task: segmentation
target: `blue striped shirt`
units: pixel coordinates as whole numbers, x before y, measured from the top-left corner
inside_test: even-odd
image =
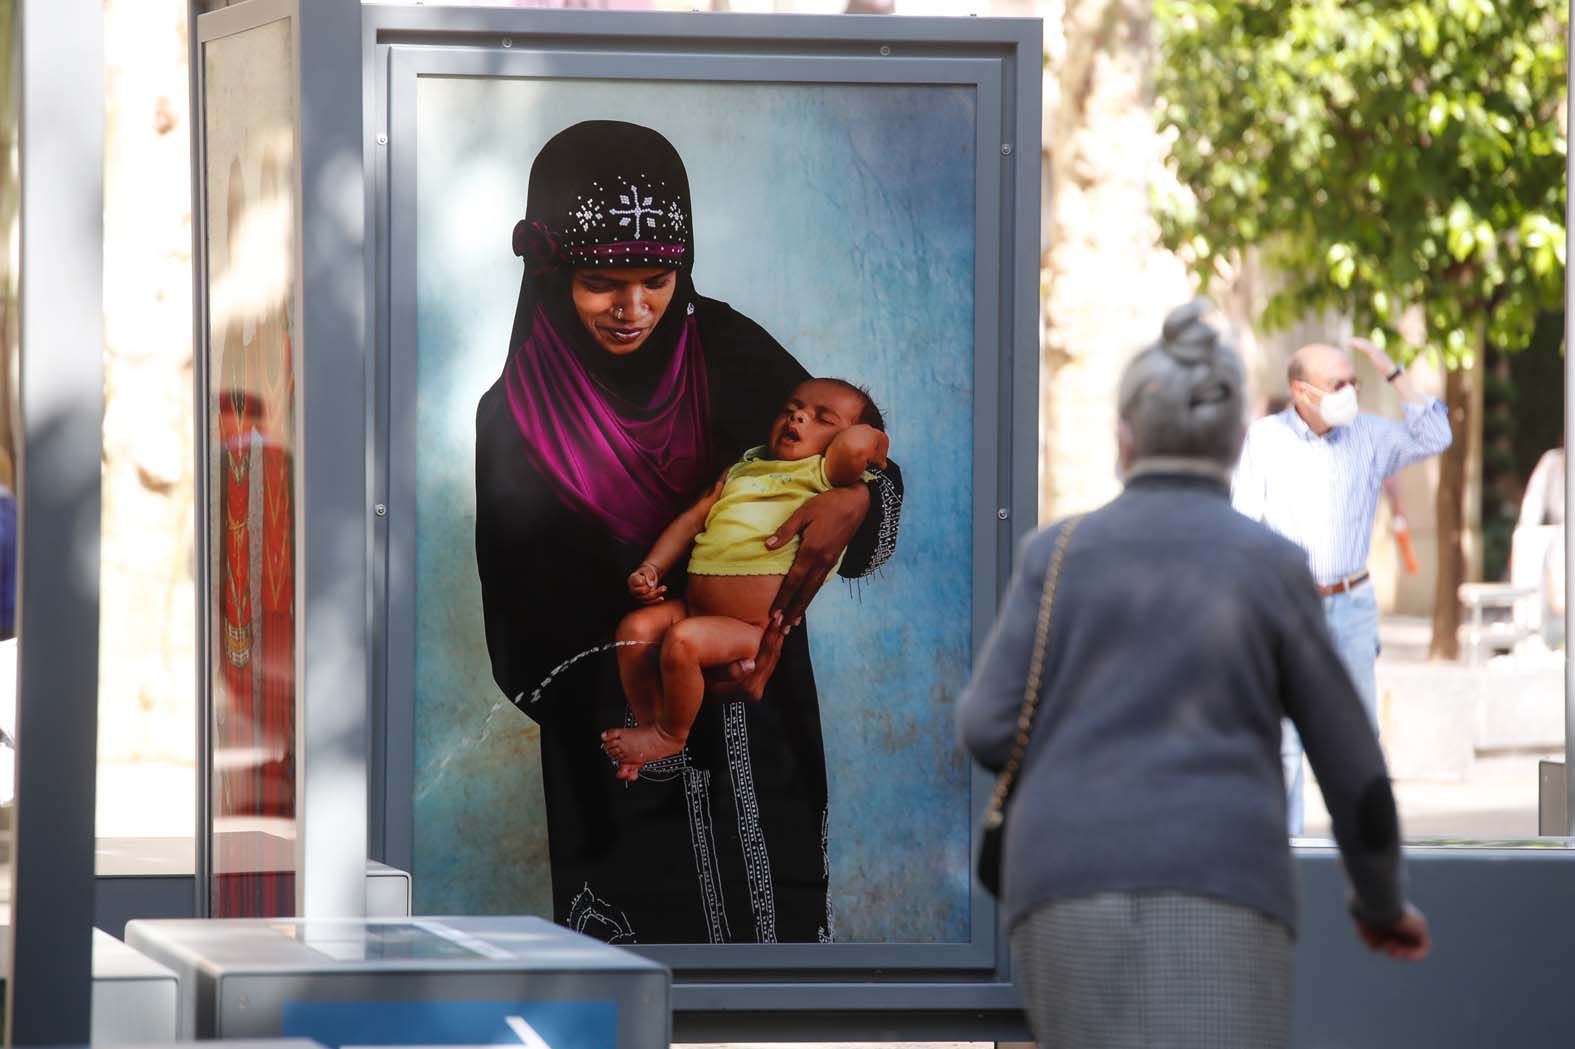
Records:
[[[1383,479],[1410,464],[1444,451],[1453,441],[1444,404],[1433,398],[1419,404],[1406,403],[1404,423],[1363,412],[1348,426],[1334,428],[1319,438],[1292,407],[1257,421],[1249,428],[1232,484],[1232,501],[1237,510],[1299,545],[1307,553],[1312,574],[1320,584],[1334,583],[1365,570]]]

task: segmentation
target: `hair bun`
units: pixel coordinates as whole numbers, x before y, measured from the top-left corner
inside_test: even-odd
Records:
[[[1235,391],[1233,387],[1224,381],[1212,381],[1198,384],[1190,391],[1188,407],[1194,409],[1207,405],[1229,402]]]
[[[1199,298],[1171,311],[1164,321],[1159,349],[1174,360],[1186,364],[1203,364],[1215,357],[1222,344],[1220,331],[1204,319],[1212,306],[1207,300]]]

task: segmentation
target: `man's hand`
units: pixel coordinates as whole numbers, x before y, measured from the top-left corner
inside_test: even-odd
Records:
[[[1360,351],[1374,366],[1381,378],[1386,378],[1395,371],[1396,366],[1392,359],[1381,349],[1367,339],[1354,335],[1349,341],[1351,348]]]
[[[771,608],[773,616],[780,612],[782,629],[798,625],[807,607],[858,530],[869,510],[870,494],[866,485],[854,484],[824,492],[805,502],[764,544],[775,551],[797,534],[801,541],[793,563],[784,579]]]
[[[1363,353],[1373,365],[1381,378],[1386,380],[1397,371],[1396,363],[1382,350],[1364,338],[1353,336],[1349,341],[1350,347]],[[1392,382],[1393,389],[1402,402],[1413,404],[1423,404],[1428,400],[1412,381],[1409,375],[1402,370]]]
[[[628,578],[627,583],[630,594],[643,604],[652,605],[662,602],[667,587],[660,583],[661,574],[656,566],[650,562],[643,562]]]

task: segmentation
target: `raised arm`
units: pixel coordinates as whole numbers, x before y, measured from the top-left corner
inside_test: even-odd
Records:
[[[834,486],[847,486],[859,481],[871,466],[885,466],[889,443],[887,434],[868,425],[860,424],[848,428],[837,435],[828,447],[825,458],[826,479]]]
[[[1374,446],[1381,475],[1387,477],[1410,464],[1443,452],[1452,444],[1453,436],[1447,410],[1442,402],[1421,392],[1404,370],[1398,368],[1385,352],[1365,339],[1353,338],[1350,345],[1366,355],[1380,375],[1387,379],[1401,400],[1404,413],[1404,422],[1374,419],[1379,431]]]

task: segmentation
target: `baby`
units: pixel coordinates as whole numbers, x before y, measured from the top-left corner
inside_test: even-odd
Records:
[[[805,501],[833,487],[860,483],[871,465],[885,466],[889,443],[879,411],[866,393],[843,380],[816,377],[798,384],[772,425],[768,444],[746,452],[701,499],[668,526],[627,582],[632,595],[647,606],[624,617],[616,640],[641,643],[618,647],[621,681],[638,726],[603,732],[603,749],[618,763],[617,778],[633,781],[644,763],[676,754],[683,748],[705,693],[704,669],[755,657],[770,616],[772,603],[797,551],[797,536],[773,550],[764,543]],[[662,579],[692,546],[684,601],[664,601]]]

